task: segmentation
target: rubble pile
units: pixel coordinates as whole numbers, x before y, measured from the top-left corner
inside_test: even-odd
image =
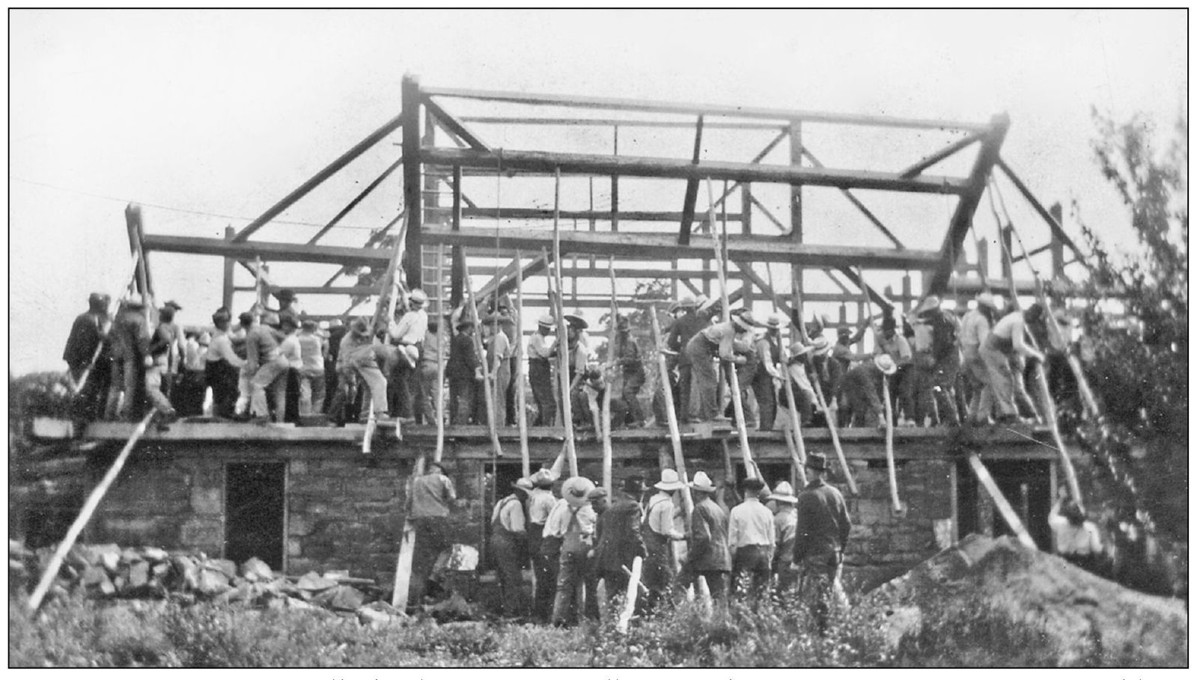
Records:
[[[81,587],[88,596],[99,598],[144,598],[167,599],[187,605],[202,601],[241,606],[275,609],[318,610],[356,616],[363,625],[379,626],[406,620],[407,616],[381,600],[383,593],[370,579],[353,578],[343,571],[319,573],[314,571],[294,579],[275,572],[259,558],[250,558],[239,566],[230,560],[207,557],[203,554],[170,553],[155,547],[123,548],[115,544],[84,545],[76,543],[66,555],[51,594],[63,595]],[[9,540],[9,592],[34,584],[49,563],[55,547],[28,550],[21,542]]]
[[[1175,666],[1187,662],[1187,613],[1184,601],[1141,593],[1087,572],[1054,555],[1023,547],[1011,537],[993,538],[971,535],[873,592],[872,597],[887,603],[890,612],[888,634],[894,644],[905,634],[919,631],[923,619],[937,620],[938,614],[981,605],[1006,613],[1012,620],[1036,623],[1054,643],[1060,665],[1076,665],[1088,659],[1119,658],[1130,649],[1151,665]]]

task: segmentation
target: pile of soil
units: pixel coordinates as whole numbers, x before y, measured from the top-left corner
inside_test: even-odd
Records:
[[[872,597],[884,602],[889,609],[888,634],[894,645],[907,633],[919,632],[923,619],[937,620],[938,616],[983,604],[1018,621],[1027,622],[1044,631],[1056,653],[1058,665],[1075,665],[1097,659],[1127,659],[1133,657],[1151,666],[1178,666],[1187,664],[1187,611],[1184,601],[1140,593],[1087,572],[1058,557],[1024,547],[1008,536],[997,539],[971,535],[873,592]]]

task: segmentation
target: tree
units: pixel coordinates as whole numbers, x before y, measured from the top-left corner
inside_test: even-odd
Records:
[[[1089,302],[1083,318],[1089,379],[1101,404],[1102,418],[1082,421],[1078,435],[1104,471],[1106,492],[1102,512],[1119,524],[1131,525],[1178,544],[1187,541],[1187,386],[1187,324],[1188,320],[1187,263],[1188,216],[1186,194],[1187,183],[1186,116],[1182,114],[1164,148],[1156,144],[1157,129],[1141,114],[1121,124],[1093,109],[1098,136],[1093,145],[1099,167],[1126,205],[1137,246],[1133,252],[1111,251],[1093,230],[1084,225],[1083,234],[1094,254],[1092,274],[1074,293]]]

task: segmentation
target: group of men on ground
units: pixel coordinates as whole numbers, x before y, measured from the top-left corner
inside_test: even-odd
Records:
[[[441,364],[448,384],[447,416],[450,424],[488,424],[488,401],[497,426],[516,424],[519,328],[508,296],[490,297],[474,312],[461,305],[443,320],[450,337],[439,338],[439,319],[427,313],[428,296],[418,288],[407,295],[393,319],[376,327],[367,318],[317,323],[299,312],[295,294],[285,288],[278,293],[280,310],[253,309],[234,319],[224,306],[212,315],[212,328],[183,330],[174,320],[179,304],[166,302],[152,331],[145,306],[135,298],[126,299],[112,320],[106,295],[92,294],[87,312],[77,317],[63,354],[74,382],[91,370],[76,403],[77,419],[139,419],[145,399],[165,420],[201,414],[210,388],[213,417],[283,422],[322,412],[339,424],[349,420],[396,416],[405,422],[433,423],[441,393],[437,378]],[[824,335],[829,321],[818,315],[785,343],[782,332],[791,323],[782,313],[762,316],[747,309],[732,311],[728,322],[712,320],[719,307],[689,296],[673,305],[664,341],[672,398],[683,422],[727,420],[732,412],[732,370],[736,375],[750,427],[773,430],[794,404],[801,425],[828,422],[831,416],[842,426],[885,426],[884,394],[891,399],[897,425],[1008,422],[1041,417],[1024,384],[1032,376],[1027,364],[1047,359],[1026,341],[1026,331],[1049,347],[1045,310],[1038,304],[1002,315],[992,294],[984,291],[961,320],[935,297],[927,298],[899,323],[887,314],[875,335],[873,356],[855,355],[852,346],[864,338],[870,319],[855,329],[839,328],[835,344]],[[581,428],[597,428],[604,394],[610,390],[613,427],[639,427],[649,422],[640,394],[647,381],[645,357],[627,316],[616,317],[615,341],[602,364],[593,360],[581,314],[564,314],[565,343],[558,341],[554,316],[542,316],[526,344],[533,425],[554,425],[562,420],[562,393],[557,384],[563,363],[573,421]],[[650,399],[650,413],[660,424],[667,418],[662,386]]]
[[[850,516],[841,493],[825,481],[829,466],[823,453],[809,454],[806,465],[813,480],[796,496],[789,481],[779,482],[771,493],[759,477],[746,478],[739,486],[741,502],[727,510],[719,489],[704,471],[696,472],[691,483],[681,479],[675,469],[662,469],[660,479],[649,491],[642,476],[624,478],[614,499],[585,477],[570,477],[562,483],[558,497],[554,494],[555,474],[546,468],[515,482],[512,493],[499,500],[492,509],[490,547],[500,581],[503,615],[558,625],[574,624],[581,616],[599,618],[601,610],[601,584],[611,610],[619,607],[627,592],[635,558],[643,558],[636,610],[646,612],[682,599],[690,586],[696,594],[707,591],[718,607],[742,589],[755,602],[772,589],[788,600],[800,595],[824,626],[831,600],[841,593],[840,579],[843,556],[850,532]],[[535,583],[531,607],[521,571],[531,564]],[[688,525],[684,493],[694,502]]]

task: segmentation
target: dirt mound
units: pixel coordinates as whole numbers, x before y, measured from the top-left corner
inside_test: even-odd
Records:
[[[1044,632],[1058,665],[1100,664],[1172,666],[1187,665],[1187,611],[1183,601],[1139,593],[1085,571],[1056,556],[1023,547],[1009,537],[994,539],[972,535],[876,590],[872,596],[887,604],[890,611],[889,636],[895,644],[906,634],[917,634],[924,621],[946,620],[948,613],[961,612],[964,607],[985,607]]]

